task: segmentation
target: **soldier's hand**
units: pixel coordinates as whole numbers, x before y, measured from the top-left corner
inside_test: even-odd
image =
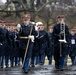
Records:
[[[19,24],[17,24],[17,30],[20,31],[21,25]]]
[[[29,35],[28,37],[30,38],[32,42],[34,42],[34,38],[35,39],[33,35]]]

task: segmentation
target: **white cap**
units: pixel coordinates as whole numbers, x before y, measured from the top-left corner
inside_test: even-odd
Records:
[[[17,27],[20,28],[22,26],[19,24],[17,24]]]
[[[38,22],[37,21],[36,26],[44,24],[42,22]]]

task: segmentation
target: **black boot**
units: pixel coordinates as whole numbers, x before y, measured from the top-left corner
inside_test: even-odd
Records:
[[[24,73],[27,74],[28,72],[28,70],[24,70]]]

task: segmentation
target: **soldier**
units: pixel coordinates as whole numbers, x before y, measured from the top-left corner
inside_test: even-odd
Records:
[[[7,31],[6,26],[7,25],[3,24],[3,30],[5,34],[4,45],[5,55],[4,53],[5,58],[5,62],[6,68],[8,68],[8,64],[9,56],[8,43],[9,42],[8,35],[8,29]]]
[[[45,27],[43,23],[39,24],[40,28],[39,29],[39,35],[38,39],[39,45],[39,61],[40,65],[43,65],[44,63],[45,57],[47,54],[47,50],[50,46],[49,38],[48,34],[45,30]]]
[[[13,44],[14,40],[13,31],[11,27],[9,27],[8,30],[8,41],[9,39],[7,47],[8,47],[7,51],[8,50],[6,53],[8,54],[5,56],[9,56],[9,58],[6,58],[6,61],[7,63],[10,58],[10,67],[13,67],[14,60],[13,56],[14,58],[14,46],[13,48],[14,45]],[[10,26],[12,24],[9,23],[8,25]]]
[[[71,47],[69,56],[71,57],[72,65],[76,64],[75,63],[76,50],[76,37],[75,30],[74,28],[71,32]]]
[[[11,67],[15,66],[14,65],[14,63],[15,51],[16,47],[15,42],[15,36],[14,27],[11,27],[11,44],[10,57]]]
[[[52,36],[53,34],[54,42],[54,55],[55,65],[56,69],[60,69],[62,72],[64,68],[64,61],[65,57],[68,53],[69,49],[68,51],[69,37],[69,29],[68,28],[65,24],[64,19],[64,17],[65,16],[61,15],[57,17],[57,24],[54,26]]]
[[[20,65],[20,62],[18,62],[19,56],[19,51],[20,45],[20,41],[19,41],[20,39],[19,35],[16,29],[14,29],[15,36],[14,41],[15,39],[15,66]]]
[[[0,36],[1,44],[0,42],[1,48],[1,67],[2,69],[4,65],[4,61],[5,51],[6,47],[5,49],[6,45],[6,37],[7,39],[6,34],[6,30],[4,28],[5,26],[2,22],[1,26],[2,25],[0,29]]]
[[[30,60],[32,54],[33,42],[34,42],[34,38],[35,38],[35,36],[37,35],[37,32],[35,31],[35,29],[32,24],[30,22],[31,15],[30,14],[26,14],[22,16],[23,22],[22,24],[19,24],[17,25],[17,28],[19,32],[19,35],[20,35],[20,55],[22,57],[22,60],[23,60],[23,68],[25,73],[28,73],[28,70],[29,70],[29,60]],[[28,50],[26,48],[27,47],[27,44],[28,44]],[[27,53],[25,54],[26,50],[27,50]],[[28,43],[29,40],[29,43]],[[25,56],[25,55],[27,55]],[[30,39],[30,40],[29,39]]]
[[[53,29],[53,28],[54,27],[50,26],[48,35],[49,35],[50,44],[50,48],[47,50],[48,54],[47,52],[48,55],[47,56],[49,61],[49,65],[53,64],[52,63],[52,58],[54,51],[54,44],[52,35]]]
[[[3,45],[1,40],[0,38],[0,67],[2,67],[1,63],[2,59],[1,60],[2,56],[2,52],[1,54]],[[2,21],[0,19],[0,32],[2,29]],[[1,35],[1,32],[0,34]],[[1,39],[1,36],[0,37]]]
[[[9,32],[9,28],[7,28],[4,30],[8,33],[6,33],[7,40],[6,38],[5,49],[5,63],[7,69],[9,66],[10,53],[10,45]],[[9,24],[10,23],[5,24],[8,26]]]

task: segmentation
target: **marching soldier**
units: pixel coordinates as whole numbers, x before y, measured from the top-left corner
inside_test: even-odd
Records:
[[[9,67],[8,62],[9,64],[10,54],[10,37],[9,39],[10,28],[6,28],[7,33],[6,38],[7,36],[7,41],[6,45],[5,49],[6,47],[5,54],[5,63],[7,69]],[[10,23],[6,24],[9,25],[9,24]]]
[[[2,25],[0,29],[0,37],[1,43],[0,41],[1,49],[1,68],[3,68],[4,64],[4,59],[6,47],[7,39],[6,33],[7,35],[7,29],[6,31],[5,26],[2,22],[1,26]]]
[[[7,48],[8,46],[7,50],[6,54],[7,53],[6,57],[9,56],[9,58],[6,58],[6,61],[7,63],[10,58],[10,66],[13,67],[14,65],[13,66],[14,62],[15,50],[15,43],[14,39],[15,37],[13,27],[11,28],[10,26],[8,29],[8,40],[9,40],[7,44],[8,45]],[[11,25],[9,24],[8,24],[9,26]]]
[[[1,40],[2,36],[1,37],[2,33],[2,21],[0,21],[0,67],[3,68],[2,59],[2,47],[3,49],[2,38]]]
[[[8,35],[8,30],[6,28],[5,24],[3,24],[3,30],[5,34],[5,38],[4,41],[5,39],[4,44],[5,55],[4,53],[5,58],[5,62],[6,68],[8,68],[8,64],[9,56],[8,44],[9,40]]]
[[[10,66],[13,67],[14,65],[14,61],[15,57],[16,53],[15,55],[16,51],[16,47],[15,38],[15,32],[14,27],[11,27],[11,36],[10,37],[11,41],[11,45],[10,56]],[[11,25],[12,25],[12,24],[11,23]]]
[[[14,39],[15,43],[15,66],[20,65],[20,62],[18,62],[19,56],[19,52],[20,44],[20,40],[19,42],[20,38],[19,35],[16,29],[14,29],[14,33],[15,35]]]
[[[61,70],[61,72],[64,68],[64,63],[65,57],[68,53],[69,52],[68,48],[69,38],[69,30],[67,26],[66,26],[64,21],[64,17],[65,16],[61,15],[59,16],[58,16],[57,20],[57,24],[54,26],[53,31],[54,45],[54,54],[55,66],[56,68]]]
[[[37,32],[36,32],[34,27],[30,22],[31,15],[30,14],[26,14],[22,16],[23,22],[22,24],[18,24],[17,26],[18,32],[19,30],[20,40],[20,56],[22,57],[23,63],[23,68],[25,73],[28,73],[29,67],[29,61],[31,57],[32,53],[33,44],[35,36],[37,36]]]
[[[12,55],[11,53],[12,45],[12,35],[11,28],[9,27],[7,28],[8,32],[8,40],[6,53],[5,55],[5,59],[6,67],[8,67],[8,62]],[[10,25],[9,22],[8,25]],[[10,65],[11,67],[11,62]],[[10,59],[10,61],[11,61],[11,60]]]
[[[48,55],[47,56],[49,61],[49,65],[53,64],[52,63],[52,58],[54,51],[54,43],[52,35],[53,29],[52,25],[49,29],[49,34],[48,32],[50,43],[50,48],[47,50],[48,54],[47,52]]]
[[[40,65],[43,65],[44,64],[45,56],[47,55],[47,51],[50,46],[48,33],[45,31],[45,27],[43,23],[41,22],[39,25],[39,35],[38,39],[39,45],[39,61]]]
[[[75,63],[76,50],[76,37],[75,30],[74,28],[71,32],[71,47],[69,56],[71,57],[72,65],[76,64]]]

